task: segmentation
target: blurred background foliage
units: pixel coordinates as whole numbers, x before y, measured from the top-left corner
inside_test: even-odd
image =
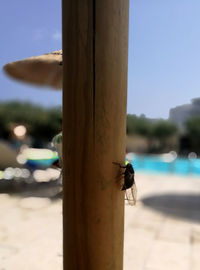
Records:
[[[140,135],[152,138],[153,137],[160,139],[163,139],[167,137],[172,136],[178,133],[178,129],[177,126],[173,123],[167,120],[160,119],[158,120],[154,120],[147,118],[143,115],[139,116],[127,114],[127,135],[137,134]]]
[[[145,117],[145,115],[138,116],[127,114],[127,137],[131,137],[131,145],[128,147],[130,151],[146,153],[162,153],[168,151],[174,150],[183,155],[193,151],[200,155],[200,116],[191,117],[190,119],[185,122],[183,129],[178,128],[176,124],[168,120],[160,119],[152,119]],[[27,134],[32,140],[32,147],[41,147],[52,140],[53,137],[62,130],[62,111],[61,107],[45,108],[38,105],[24,102],[13,101],[11,102],[0,102],[0,139],[8,141],[12,141],[12,131],[15,126],[20,125],[24,125],[27,130]]]
[[[132,142],[134,139],[135,144],[129,145],[129,151],[131,147],[132,148],[137,148],[137,145],[141,145],[138,149],[139,152],[156,153],[161,153],[174,150],[183,155],[187,155],[189,152],[193,151],[198,154],[200,154],[200,116],[190,117],[184,124],[181,130],[175,123],[168,120],[160,119],[153,119],[147,118],[143,115],[139,116],[127,114],[127,136],[132,138]],[[143,138],[142,141],[137,138]]]
[[[185,137],[184,137],[187,142],[187,148],[191,149],[190,150],[195,152],[199,154],[200,152],[200,116],[196,116],[189,119],[189,120],[185,122]]]
[[[10,140],[11,132],[14,126],[21,124],[25,125],[27,130],[27,134],[36,140],[39,141],[47,142],[51,140],[53,136],[61,131],[62,119],[62,112],[60,107],[52,108],[45,108],[29,103],[22,103],[17,101],[13,101],[15,102],[0,103],[0,124],[1,128],[0,131],[0,138],[7,140]]]

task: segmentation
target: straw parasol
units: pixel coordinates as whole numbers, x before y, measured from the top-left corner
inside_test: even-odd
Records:
[[[21,81],[33,84],[40,86],[48,86],[61,91],[62,85],[62,50],[58,50],[53,52],[38,56],[32,57],[17,61],[6,64],[3,68],[6,73],[13,78]]]

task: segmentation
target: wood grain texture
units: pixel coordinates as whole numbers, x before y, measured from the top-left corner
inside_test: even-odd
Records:
[[[124,219],[124,196],[116,182],[116,176],[119,170],[112,162],[124,162],[125,150],[127,83],[128,21],[128,0],[98,0],[94,1],[88,0],[63,0],[63,170],[63,209],[64,249],[64,270],[123,270],[123,241]]]

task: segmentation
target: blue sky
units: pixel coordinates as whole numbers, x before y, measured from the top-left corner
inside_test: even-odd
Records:
[[[61,49],[61,1],[49,0],[15,0],[17,1],[7,0],[2,3],[0,11],[0,29],[1,33],[0,52],[0,60],[1,66],[9,62],[32,56],[50,52],[56,50]],[[26,100],[47,106],[56,105],[60,105],[62,101],[62,95],[61,91],[58,92],[47,89],[43,90],[26,84],[22,84],[16,81],[13,81],[6,77],[2,71],[0,73],[0,101],[15,99],[27,101]]]
[[[191,1],[187,0],[170,0],[166,1],[154,0],[130,0],[129,48],[128,85],[128,113],[133,113],[139,115],[143,113],[149,117],[157,118],[160,117],[167,118],[170,108],[179,105],[190,102],[191,99],[200,96],[200,18],[200,0],[195,0]],[[53,51],[61,48],[61,1],[49,0],[39,0],[29,1],[21,0],[15,1],[11,0],[3,1],[0,12],[1,47],[0,60],[1,66],[8,62]],[[47,89],[43,90],[16,82],[9,80],[1,71],[0,76],[1,101],[14,99],[29,100],[46,106],[57,105],[61,104],[61,92],[57,92]]]

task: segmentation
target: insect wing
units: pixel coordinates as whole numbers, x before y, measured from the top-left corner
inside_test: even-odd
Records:
[[[135,184],[135,182],[131,188],[126,190],[125,193],[125,200],[127,200],[128,204],[132,206],[136,204],[137,196],[137,189]]]

